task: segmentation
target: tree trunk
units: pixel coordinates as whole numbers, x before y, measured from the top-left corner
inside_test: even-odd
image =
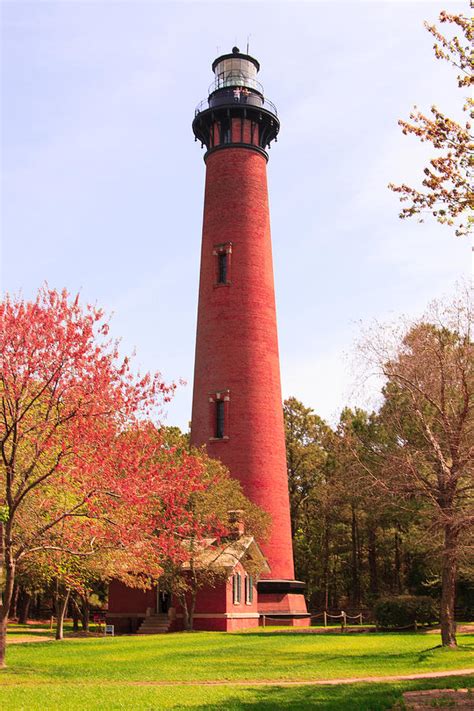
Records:
[[[399,531],[396,529],[394,537],[394,561],[395,587],[397,594],[401,595],[403,590],[402,583],[401,566],[400,543],[400,538]]]
[[[335,608],[339,608],[339,597],[340,593],[339,588],[339,566],[338,568],[339,561],[339,557],[336,555],[333,556],[332,571],[330,574],[331,585],[330,586],[330,599],[331,603],[330,607]]]
[[[23,590],[20,599],[20,603],[18,619],[18,624],[27,624],[28,620],[30,604],[31,604],[31,595],[27,592]]]
[[[0,668],[4,668],[6,666],[5,661],[6,642],[7,624],[7,617],[3,613],[3,609],[0,618]]]
[[[351,507],[352,514],[351,523],[351,534],[352,554],[351,565],[352,575],[350,600],[353,606],[357,606],[360,602],[359,570],[358,563],[357,527],[356,511],[353,505]]]
[[[455,610],[455,598],[457,563],[457,555],[458,533],[453,529],[452,525],[446,524],[445,529],[442,569],[442,589],[440,614],[442,645],[449,647],[457,647],[456,633]]]
[[[17,609],[19,594],[20,589],[18,584],[16,583],[15,582],[13,591],[12,600],[10,614],[10,618],[13,619],[17,617]]]
[[[326,515],[324,518],[324,536],[323,561],[324,595],[324,610],[327,611],[329,604],[329,534],[329,523]]]
[[[11,549],[5,545],[4,552],[2,558],[3,568],[2,572],[4,581],[2,601],[0,605],[0,668],[5,667],[6,635],[8,621],[13,593],[13,589],[15,578],[15,564],[12,557]],[[9,533],[7,531],[7,541],[9,537]]]
[[[192,629],[189,611],[186,595],[184,595],[183,597],[182,604],[184,618],[183,616],[184,630],[189,631]]]
[[[34,598],[34,602],[32,615],[33,619],[41,619],[41,612],[42,598],[40,593],[38,593]]]
[[[73,626],[73,631],[78,633],[79,629],[79,615],[76,609],[74,609],[72,614]]]
[[[188,631],[192,631],[193,629],[194,620],[194,616],[196,601],[196,594],[197,596],[196,590],[192,590],[191,595],[191,602],[189,608],[189,617],[188,621],[189,625],[188,627]]]
[[[374,598],[378,597],[379,591],[378,577],[377,558],[376,526],[371,523],[368,528],[368,554],[369,576],[369,591],[372,597]]]
[[[63,632],[65,612],[66,612],[68,602],[70,593],[69,588],[64,595],[58,594],[56,600],[56,629],[55,640],[62,640],[64,635]]]
[[[89,631],[90,613],[90,604],[88,596],[81,596],[81,622],[83,631],[87,632]]]

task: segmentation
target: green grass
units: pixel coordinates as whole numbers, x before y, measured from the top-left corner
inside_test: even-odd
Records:
[[[435,646],[439,644],[438,634],[396,634],[318,635],[266,631],[228,634],[210,633],[181,634],[139,637],[94,638],[12,645],[8,650],[8,668],[0,673],[0,707],[13,710],[88,709],[175,709],[186,708],[215,710],[220,709],[347,709],[365,711],[391,708],[405,689],[466,686],[474,684],[474,678],[367,684],[333,687],[252,687],[252,680],[327,679],[342,677],[383,676],[474,667],[474,635],[459,635],[459,650],[444,650]],[[225,680],[230,684],[223,686],[156,686],[149,682]],[[248,686],[237,687],[231,683],[238,680],[248,681]]]
[[[393,675],[474,667],[474,635],[459,635],[459,650],[440,649],[438,635],[404,633],[319,635],[265,631],[251,633],[190,633],[153,636],[80,639],[10,646],[8,651],[9,665],[28,677],[33,674],[37,683],[48,680],[85,678],[98,681],[167,680],[181,681],[200,680],[230,680],[327,679],[340,677]]]
[[[196,711],[277,711],[308,711],[312,709],[323,709],[327,711],[381,711],[392,709],[394,704],[400,700],[404,691],[440,688],[446,688],[446,681],[433,680],[390,684],[381,683],[331,687],[236,687],[231,685],[223,687],[132,687],[122,684],[103,686],[52,684],[40,689],[20,688],[13,692],[0,690],[0,700],[2,707],[11,711],[74,711],[85,709],[89,711],[112,711],[120,709],[146,711],[189,709]],[[472,688],[474,697],[473,679],[468,677],[449,678],[449,688]]]

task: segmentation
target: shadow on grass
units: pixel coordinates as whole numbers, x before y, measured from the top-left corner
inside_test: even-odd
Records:
[[[226,710],[233,711],[253,708],[262,711],[296,711],[306,711],[310,709],[324,709],[328,711],[380,711],[392,708],[399,695],[394,691],[368,686],[358,690],[348,687],[270,687],[252,690],[253,699],[247,701],[238,698],[238,696],[227,698],[225,706]],[[198,707],[203,711],[215,711],[222,710],[222,706],[212,704]]]
[[[422,650],[418,653],[418,661],[421,662],[425,661],[432,653],[437,651],[446,654],[455,654],[464,652],[468,652],[472,653],[474,650],[472,646],[459,644],[456,648],[444,647],[442,645],[438,645]]]
[[[245,700],[237,691],[226,699],[225,707],[226,711],[244,711],[251,708],[260,711],[275,711],[275,709],[286,711],[317,709],[323,709],[329,711],[385,711],[393,708],[396,703],[401,700],[403,692],[440,688],[474,688],[474,677],[454,677],[449,679],[449,683],[441,679],[425,680],[387,684],[382,683],[372,684],[359,684],[342,686],[298,687],[274,687],[252,688],[252,698]],[[222,704],[207,704],[194,707],[197,711],[222,711]]]

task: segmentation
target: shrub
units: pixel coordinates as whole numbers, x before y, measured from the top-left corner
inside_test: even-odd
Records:
[[[379,626],[386,628],[409,627],[407,626],[414,625],[415,621],[419,624],[429,624],[439,619],[439,611],[437,603],[433,598],[426,596],[417,596],[403,595],[399,596],[388,597],[379,599],[375,606],[374,611],[376,621]]]

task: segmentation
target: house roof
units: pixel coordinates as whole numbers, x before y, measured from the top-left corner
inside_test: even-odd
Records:
[[[232,570],[239,561],[245,566],[245,559],[250,559],[259,565],[261,572],[270,572],[270,567],[258,544],[255,540],[253,536],[244,535],[237,539],[224,541],[219,543],[217,538],[210,538],[204,539],[197,544],[193,542],[193,547],[195,551],[195,566],[205,568],[209,567]],[[182,567],[185,571],[190,568],[189,562],[185,562]],[[191,541],[187,541],[188,546],[191,550]]]

